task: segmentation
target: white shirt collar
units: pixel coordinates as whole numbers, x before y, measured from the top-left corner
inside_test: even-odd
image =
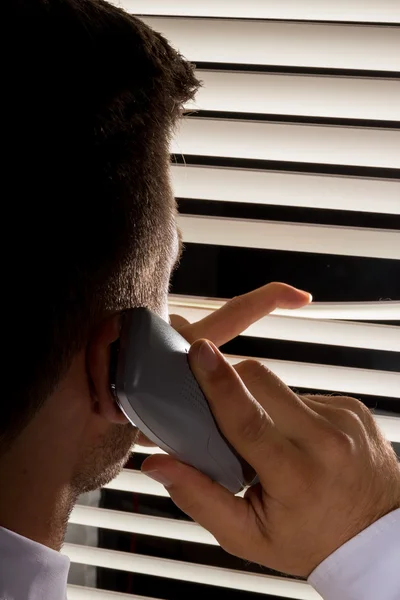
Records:
[[[0,597],[9,600],[65,600],[68,573],[70,564],[69,558],[51,549],[4,528],[0,527]]]

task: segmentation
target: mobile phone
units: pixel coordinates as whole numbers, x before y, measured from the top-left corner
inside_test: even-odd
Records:
[[[140,429],[152,442],[181,461],[191,465],[221,484],[235,494],[253,482],[256,475],[254,471],[237,453],[221,433],[202,391],[190,368],[188,360],[189,343],[163,319],[146,308],[136,308],[125,311],[119,340],[113,345],[110,364],[110,381],[117,403],[130,422]]]

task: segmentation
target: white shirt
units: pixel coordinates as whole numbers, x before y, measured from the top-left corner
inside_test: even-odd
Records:
[[[382,518],[348,542],[321,563],[309,577],[309,582],[321,595],[324,600],[400,600],[400,508]],[[50,549],[0,527],[0,600],[65,600],[69,562],[68,558]]]
[[[68,573],[70,564],[69,558],[47,547],[19,535],[0,526],[0,600],[65,600]]]
[[[342,546],[320,564],[309,577],[309,583],[317,590],[324,600],[400,600],[400,509],[396,509],[379,520]]]

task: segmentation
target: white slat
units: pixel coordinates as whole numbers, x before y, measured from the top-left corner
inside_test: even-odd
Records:
[[[218,545],[217,540],[207,531],[196,523],[189,521],[157,517],[122,511],[76,505],[71,514],[69,520],[70,523],[146,535],[191,542],[212,545]]]
[[[135,444],[132,448],[132,452],[135,453],[143,454],[147,455],[160,454],[166,454],[166,452],[160,448],[153,446],[144,446],[139,444]]]
[[[347,119],[400,120],[400,80],[394,80],[341,77],[316,76],[281,74],[211,71],[197,70],[197,76],[204,83],[198,92],[194,101],[187,104],[188,109],[201,110],[284,115],[298,115],[316,117]]]
[[[393,442],[400,443],[400,416],[394,417],[393,416],[375,415],[376,420],[380,428],[385,435],[387,439]]]
[[[148,597],[140,596],[133,594],[127,594],[105,590],[73,585],[67,585],[67,599],[70,600],[157,600],[157,599]]]
[[[377,302],[314,302],[304,307],[295,310],[285,309],[276,309],[272,314],[276,316],[285,316],[318,319],[333,319],[363,321],[391,321],[400,320],[400,302],[396,301],[381,301]],[[212,299],[204,297],[179,295],[170,294],[168,302],[170,312],[173,313],[177,307],[200,308],[212,310],[216,310],[222,307],[228,301],[215,298]]]
[[[256,358],[273,372],[288,386],[319,390],[321,389],[333,392],[379,396],[384,396],[396,398],[400,398],[400,372],[385,371],[345,367],[279,360]],[[227,360],[232,364],[236,364],[244,359],[240,356],[227,356]]]
[[[400,71],[400,37],[397,27],[318,24],[235,20],[228,20],[193,18],[144,17],[144,21],[156,30],[162,33],[188,59],[195,62],[226,63],[352,69],[365,70]]]
[[[141,471],[129,469],[123,469],[113,480],[104,486],[104,488],[119,491],[149,495],[167,498],[169,498],[169,495],[163,486],[143,474]],[[147,446],[134,446],[132,450],[133,452],[147,455],[158,454],[164,454],[165,452],[159,448]],[[243,490],[236,495],[241,496],[245,495]]]
[[[321,600],[320,596],[305,582],[278,577],[248,573],[234,570],[198,564],[116,551],[70,544],[65,544],[61,552],[68,556],[74,562],[100,567],[109,568],[185,581],[205,584],[227,588],[291,598],[297,600]]]
[[[183,119],[177,132],[171,143],[171,151],[176,154],[278,161],[400,169],[400,130],[390,129],[298,124],[222,119],[196,118],[191,117]]]
[[[393,214],[400,215],[400,180],[391,180],[335,176],[246,169],[238,169],[219,167],[188,166],[175,164],[171,168],[172,183],[175,196],[181,198],[250,203],[273,205]]]
[[[399,23],[400,19],[400,6],[396,0],[347,0],[317,0],[281,0],[277,2],[273,0],[230,0],[228,4],[225,0],[202,0],[202,2],[190,2],[184,0],[125,0],[113,0],[115,4],[134,14],[149,15],[212,17],[264,19],[281,19],[304,20],[371,22]]]
[[[399,328],[395,326],[380,325],[376,324],[328,320],[321,320],[268,315],[250,326],[240,335],[301,342],[324,344],[336,346],[361,348],[400,352],[400,341]],[[191,322],[198,321],[214,311],[209,308],[205,307],[179,306],[176,312]]]
[[[113,480],[103,487],[109,489],[137,493],[152,495],[156,496],[169,497],[169,495],[164,487],[160,484],[144,475],[139,471],[128,469],[123,469]],[[143,447],[143,449],[146,448],[146,453],[150,454],[159,452],[159,449]]]
[[[391,259],[400,260],[400,231],[368,228],[361,228],[301,223],[239,219],[218,217],[179,215],[178,222],[183,234],[183,241],[191,243],[291,251]]]

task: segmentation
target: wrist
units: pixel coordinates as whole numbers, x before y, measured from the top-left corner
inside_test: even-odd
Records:
[[[325,600],[352,599],[374,600],[378,598],[391,600],[400,597],[400,578],[398,565],[400,564],[400,509],[396,509],[375,522],[344,544],[323,561],[309,576],[308,581]],[[385,595],[381,592],[385,589]]]

